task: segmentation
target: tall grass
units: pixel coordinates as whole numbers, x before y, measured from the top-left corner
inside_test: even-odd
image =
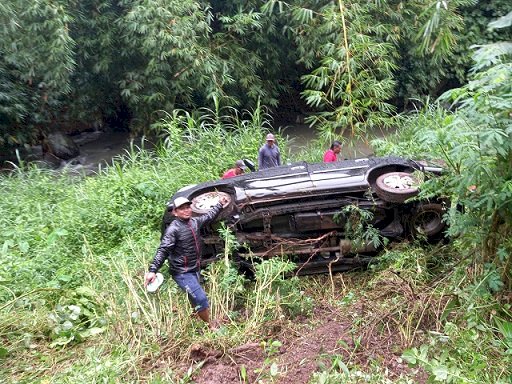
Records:
[[[221,349],[248,339],[258,323],[274,317],[272,313],[246,312],[253,300],[253,283],[244,282],[228,262],[215,265],[206,273],[206,286],[211,298],[213,316],[232,330],[224,336],[213,337],[199,320],[191,316],[190,304],[169,277],[159,293],[150,296],[142,287],[142,277],[158,244],[161,215],[170,196],[184,185],[217,178],[239,158],[254,158],[270,125],[261,108],[243,117],[235,113],[221,116],[219,111],[204,111],[200,118],[180,111],[156,127],[163,137],[155,152],[133,147],[93,177],[79,177],[27,166],[1,178],[0,223],[4,229],[0,235],[0,357],[3,361],[0,377],[9,377],[11,381],[35,381],[44,378],[53,382],[83,382],[132,380],[143,375],[147,379],[155,376],[145,364],[157,356],[164,356],[170,363],[185,358],[197,340],[211,340]],[[181,373],[168,371],[161,377],[176,381]],[[257,287],[258,297],[272,287],[265,281],[265,290]],[[71,351],[74,371],[65,362]],[[285,278],[273,276],[273,284]]]
[[[491,267],[474,263],[466,256],[479,250],[462,239],[451,244],[429,249],[417,244],[404,244],[386,252],[368,274],[323,276],[305,279],[287,278],[293,268],[285,256],[257,264],[254,280],[247,280],[237,274],[231,260],[234,239],[227,229],[222,232],[227,252],[204,272],[205,286],[211,302],[212,317],[221,325],[219,332],[212,332],[192,314],[188,301],[163,268],[166,281],[155,295],[144,291],[142,277],[158,243],[161,216],[168,198],[184,185],[217,178],[239,158],[254,158],[269,126],[263,111],[258,110],[243,116],[225,111],[204,111],[200,117],[180,110],[155,127],[163,138],[154,152],[134,148],[92,177],[80,177],[57,173],[28,166],[1,177],[0,238],[0,382],[46,382],[65,383],[88,382],[157,382],[186,383],[205,361],[192,358],[199,348],[228,354],[233,347],[263,341],[273,337],[273,329],[285,329],[279,337],[301,326],[299,319],[307,318],[315,303],[325,305],[339,318],[346,318],[353,345],[340,344],[339,355],[324,358],[331,364],[312,378],[312,382],[391,382],[384,367],[376,365],[364,366],[366,348],[375,340],[415,367],[420,367],[435,380],[450,382],[505,382],[511,374],[511,307],[499,300],[497,273]],[[412,139],[420,134],[411,124],[406,132]],[[414,145],[403,141],[400,148],[413,150]],[[382,148],[392,153],[393,144],[383,143]],[[403,383],[412,381],[404,372]],[[286,149],[286,142],[280,140],[281,149]]]

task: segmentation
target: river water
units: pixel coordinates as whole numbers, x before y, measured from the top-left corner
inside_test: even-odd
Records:
[[[357,139],[350,137],[350,133],[346,133],[343,138],[342,153],[344,158],[357,158],[372,156],[375,152],[369,142],[371,139],[379,137],[382,138],[389,134],[389,132],[382,132],[378,131],[370,134],[367,140]],[[300,151],[317,139],[316,131],[305,124],[293,124],[282,129],[283,136],[288,136],[289,142],[288,148],[292,151]]]
[[[125,154],[129,149],[131,141],[136,146],[141,146],[141,138],[132,138],[129,132],[94,132],[90,133],[85,133],[73,138],[79,147],[81,153],[78,160],[84,167],[89,168],[96,167],[100,164],[104,165],[111,164],[113,158],[118,155]],[[283,136],[287,137],[289,141],[287,147],[291,153],[297,153],[302,151],[313,142],[317,139],[316,131],[304,124],[293,124],[279,130]],[[352,140],[347,134],[342,153],[345,158],[357,158],[371,156],[374,152],[367,140]],[[151,148],[154,144],[152,140],[148,139],[144,144],[144,148]],[[380,132],[372,135],[372,137],[383,137],[386,133]]]

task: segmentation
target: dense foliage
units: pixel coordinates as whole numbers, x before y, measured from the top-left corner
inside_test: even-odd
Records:
[[[35,142],[42,139],[46,132],[57,129],[75,130],[106,125],[124,129],[143,130],[176,108],[213,107],[215,98],[224,105],[254,107],[258,101],[278,109],[281,104],[297,113],[305,103],[316,112],[310,121],[321,127],[325,140],[348,129],[354,135],[376,126],[382,128],[391,124],[394,106],[403,107],[411,97],[434,94],[445,88],[451,78],[464,79],[468,67],[467,46],[476,43],[481,44],[494,37],[483,28],[491,18],[504,13],[509,2],[502,0],[484,4],[470,0],[442,1],[385,1],[317,2],[249,1],[236,3],[193,1],[95,0],[78,2],[9,0],[0,6],[0,143],[3,147]],[[301,92],[305,102],[290,99],[298,98]]]
[[[447,383],[507,383],[512,375],[512,240],[512,124],[512,48],[510,36],[512,12],[492,22],[489,32],[472,24],[465,44],[475,43],[472,70],[463,72],[467,61],[450,49],[463,25],[454,5],[466,16],[481,21],[507,6],[499,0],[492,5],[467,1],[389,1],[346,3],[310,2],[223,3],[124,1],[118,3],[88,1],[77,3],[25,0],[0,4],[3,37],[0,41],[0,120],[3,144],[30,141],[52,124],[77,120],[115,121],[128,114],[133,124],[152,125],[162,140],[153,152],[132,146],[130,153],[92,177],[43,170],[22,163],[13,173],[0,175],[0,262],[0,382],[190,382],[205,361],[183,369],[194,345],[210,346],[227,354],[235,347],[256,341],[265,357],[259,369],[249,373],[240,368],[240,382],[276,382],[283,373],[278,364],[279,347],[295,334],[308,333],[318,322],[333,315],[344,316],[351,343],[339,340],[338,353],[322,357],[310,383],[367,382],[415,382],[418,378]],[[229,259],[235,240],[227,228],[221,231],[227,246],[223,259],[204,272],[214,315],[225,323],[219,334],[207,333],[190,315],[188,303],[173,283],[165,283],[158,295],[148,295],[142,286],[142,276],[158,242],[160,217],[164,201],[183,185],[215,179],[239,157],[253,158],[271,122],[258,100],[274,105],[283,89],[303,75],[305,100],[320,110],[311,120],[319,123],[327,138],[348,127],[355,131],[396,122],[398,135],[373,143],[379,154],[396,154],[444,162],[445,175],[421,187],[423,196],[442,193],[453,203],[447,215],[452,242],[432,247],[414,243],[388,248],[366,273],[304,279],[284,278],[293,268],[285,256],[257,265],[255,280],[249,282],[236,273]],[[434,94],[448,72],[469,81],[409,115],[393,116],[389,98],[409,96],[413,85]],[[401,370],[399,376],[390,379],[384,356],[364,355],[366,347],[374,340],[393,343],[392,356],[419,370]],[[290,64],[289,84],[277,83],[282,63]],[[228,105],[244,104],[252,100],[256,106],[253,112],[239,113]],[[312,310],[321,305],[330,310],[328,316],[314,317]],[[211,109],[201,108],[192,113],[176,106],[198,107],[211,102]],[[312,159],[318,148],[312,148],[303,158]],[[277,49],[284,40],[290,50]],[[368,24],[368,15],[381,22]],[[280,138],[284,155],[288,144]]]
[[[512,330],[510,292],[512,288],[512,245],[511,241],[512,193],[512,126],[510,117],[512,110],[512,45],[510,41],[502,41],[475,47],[474,64],[468,84],[460,88],[451,90],[440,98],[440,102],[452,102],[452,113],[436,104],[405,118],[404,127],[397,137],[375,143],[386,153],[392,152],[427,159],[443,159],[447,173],[442,181],[433,183],[424,189],[424,193],[443,193],[459,203],[463,210],[452,210],[450,217],[452,237],[457,239],[454,244],[458,254],[459,264],[450,277],[452,283],[448,288],[454,296],[447,302],[445,309],[453,306],[460,308],[454,320],[446,317],[440,328],[441,334],[432,334],[421,346],[406,350],[403,356],[411,364],[425,368],[435,380],[446,382],[505,382],[510,379],[510,373],[504,373],[493,378],[488,369],[488,354],[497,354],[510,364]],[[511,28],[512,12],[490,24],[491,29]],[[500,335],[501,352],[492,349],[492,341],[487,338],[490,331]],[[468,347],[469,339],[483,338],[482,348]],[[469,283],[460,285],[467,278]]]
[[[476,47],[473,57],[475,62],[468,85],[446,92],[438,102],[451,103],[453,113],[438,106],[430,106],[420,113],[405,117],[405,129],[398,138],[379,143],[384,151],[411,156],[443,159],[450,174],[447,182],[442,185],[433,185],[432,188],[456,199],[465,208],[465,215],[459,221],[455,221],[453,230],[463,232],[467,241],[471,237],[471,243],[478,244],[482,252],[480,261],[498,267],[503,281],[494,288],[499,288],[500,284],[506,283],[508,289],[512,288],[511,259],[512,246],[510,242],[512,205],[512,173],[512,126],[510,116],[512,109],[511,86],[512,64],[512,45],[510,41],[500,41]],[[512,12],[493,23],[489,27],[500,29],[512,26]]]

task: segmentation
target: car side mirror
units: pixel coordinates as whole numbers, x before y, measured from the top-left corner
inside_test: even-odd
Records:
[[[247,159],[243,159],[243,161],[247,168],[248,167],[251,171],[251,172],[255,172],[256,170],[254,163],[251,160]]]

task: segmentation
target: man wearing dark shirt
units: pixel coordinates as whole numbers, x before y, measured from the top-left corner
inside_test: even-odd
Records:
[[[200,228],[205,224],[215,219],[227,202],[225,197],[221,197],[218,203],[205,214],[198,217],[192,217],[191,202],[186,198],[178,196],[173,203],[173,214],[177,217],[167,228],[152,262],[149,267],[149,271],[145,276],[144,287],[156,280],[156,274],[167,259],[170,266],[170,274],[180,288],[188,294],[188,298],[199,318],[208,324],[210,328],[214,328],[210,322],[209,311],[209,303],[205,292],[201,286],[199,280],[201,252]]]
[[[280,152],[278,147],[275,143],[275,138],[273,134],[269,133],[266,137],[266,143],[259,149],[258,156],[258,162],[259,170],[280,166],[281,165]]]

